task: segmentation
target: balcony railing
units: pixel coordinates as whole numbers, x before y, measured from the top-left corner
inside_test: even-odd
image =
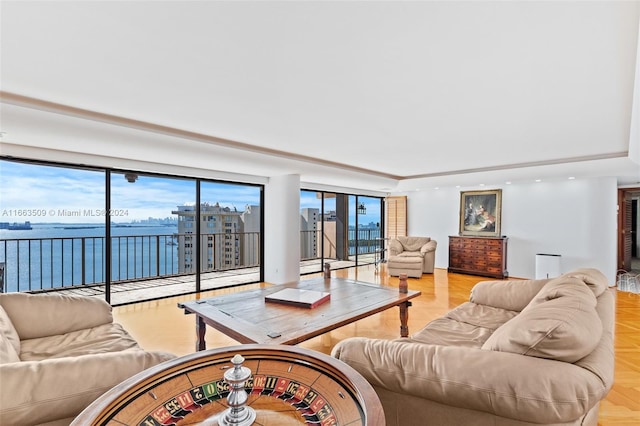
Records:
[[[0,239],[0,265],[4,266],[3,283],[5,292],[44,290],[104,284],[106,274],[105,249],[105,237],[55,237],[27,239]],[[111,236],[111,283],[118,283],[137,280],[194,274],[196,270],[195,234],[165,234],[155,235]],[[255,267],[260,266],[260,232],[255,232],[206,234],[200,236],[200,258],[201,272],[213,272]],[[323,237],[319,231],[301,231],[301,260],[335,258],[335,238],[325,235],[324,248],[326,252],[323,257],[321,241]],[[349,230],[348,255],[375,253],[381,249],[378,229]]]
[[[301,260],[319,259],[321,257],[329,259],[340,257],[344,258],[362,254],[378,254],[382,251],[383,247],[379,229],[364,228],[356,230],[351,228],[348,232],[348,253],[343,253],[339,257],[337,252],[336,235],[324,234],[318,230],[301,231],[301,238],[300,242],[301,254]]]
[[[105,237],[59,237],[61,238],[0,239],[0,264],[4,264],[4,292],[44,290],[86,285],[103,284],[105,280]],[[192,239],[196,237],[191,234],[167,234],[159,235],[111,236],[111,281],[115,283],[136,280],[193,274],[195,270],[195,253]],[[201,272],[209,272],[259,266],[260,232],[251,233],[211,234],[201,236]]]
[[[366,228],[360,229],[350,229],[348,234],[349,248],[349,255],[358,254],[368,254],[380,252],[382,249],[382,241],[380,237],[380,229]]]

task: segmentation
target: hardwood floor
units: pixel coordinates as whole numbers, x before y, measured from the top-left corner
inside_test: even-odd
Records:
[[[617,292],[615,351],[616,356],[615,381],[611,391],[600,407],[599,426],[640,425],[640,294]],[[177,302],[196,299],[195,295],[190,295],[115,307],[114,312],[115,321],[120,322],[138,341],[144,349],[168,351],[180,356],[195,352],[195,316],[185,315],[177,306]],[[414,300],[409,312],[409,334],[417,331],[429,321],[442,315],[454,307],[468,300],[471,288],[478,282],[486,279],[482,277],[457,274],[449,274],[443,269],[436,269],[433,275],[426,274],[420,279],[409,279],[409,289],[422,291],[422,295]],[[302,343],[299,346],[329,354],[334,345],[339,341],[348,337],[358,336],[390,339],[400,337],[398,309],[392,309],[356,322]],[[334,271],[335,276],[396,286],[399,278],[387,276],[384,263],[378,272],[371,266]],[[239,344],[209,327],[206,336],[207,347],[212,348]],[[233,289],[209,291],[201,294],[202,298],[263,286],[267,284],[254,284]]]

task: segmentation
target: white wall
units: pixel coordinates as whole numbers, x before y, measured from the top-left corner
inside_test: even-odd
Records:
[[[501,234],[508,236],[507,268],[511,277],[535,278],[535,253],[561,254],[561,271],[565,272],[582,267],[593,267],[602,271],[607,277],[611,286],[615,284],[617,257],[617,183],[615,178],[593,178],[562,181],[516,184],[481,188],[484,189],[502,189],[502,225]],[[436,268],[448,268],[448,236],[458,234],[460,191],[480,189],[480,187],[417,191],[408,193],[409,234],[430,236],[438,241],[436,256]]]

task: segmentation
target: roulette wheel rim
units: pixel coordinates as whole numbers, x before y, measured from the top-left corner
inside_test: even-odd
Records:
[[[157,398],[153,391],[162,385],[183,376],[203,371],[221,372],[217,376],[221,376],[223,371],[231,366],[231,358],[238,354],[245,358],[245,365],[264,365],[270,363],[287,369],[278,374],[271,372],[270,379],[278,378],[298,389],[311,390],[308,395],[319,393],[322,399],[313,408],[304,410],[314,421],[299,423],[337,425],[342,424],[339,414],[346,412],[351,416],[356,416],[362,425],[384,425],[384,416],[380,402],[371,385],[354,369],[341,361],[322,353],[294,346],[245,344],[201,351],[161,363],[133,376],[106,392],[84,410],[71,425],[97,425],[122,424],[122,420],[116,418],[123,415],[129,405],[139,398],[149,399],[148,394]],[[165,412],[164,407],[170,399],[166,395],[158,397],[157,406],[158,412],[152,410],[147,413],[148,424],[138,420],[129,424],[141,425],[150,424],[170,425],[181,424],[180,420],[161,422],[159,411]],[[295,371],[308,370],[321,378],[325,384],[321,393],[314,388],[318,384],[306,383],[295,376]],[[278,396],[295,402],[302,403],[289,395]],[[218,393],[216,401],[223,402],[224,392]],[[262,376],[259,371],[254,371],[256,379]],[[359,424],[350,417],[349,424]],[[220,377],[213,377],[210,385]],[[205,403],[213,401],[210,397]],[[183,394],[189,396],[186,389]],[[188,410],[180,412],[188,414]]]

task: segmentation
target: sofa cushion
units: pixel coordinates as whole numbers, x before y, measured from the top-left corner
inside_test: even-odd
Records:
[[[420,252],[420,250],[424,244],[428,243],[432,239],[429,237],[414,237],[408,236],[406,237],[398,237],[398,239],[401,243],[405,251],[415,251]]]
[[[422,270],[423,261],[421,257],[417,256],[403,256],[402,254],[392,258],[387,261],[389,268],[398,268],[417,269]]]
[[[520,314],[497,329],[485,342],[481,349],[508,352],[568,362],[575,362],[592,352],[599,343],[602,332],[602,325],[595,308],[597,302],[593,293],[583,282],[576,278],[562,277],[548,282],[534,299],[524,308]]]
[[[38,294],[16,293],[0,294],[0,302],[10,318],[21,340],[60,334],[113,322],[112,308],[106,301],[95,297],[91,297],[54,293]]]
[[[397,255],[397,257],[415,258],[419,258],[421,262],[423,260],[421,260],[424,256],[424,254],[419,251],[404,251]]]
[[[411,340],[418,342],[436,345],[469,347],[480,348],[486,340],[490,337],[494,330],[519,313],[483,305],[479,305],[470,302],[466,302],[450,311],[443,317],[434,320],[428,323],[423,329],[412,335]]]
[[[492,306],[482,305],[471,302],[465,302],[450,311],[443,316],[457,321],[467,323],[471,325],[482,327],[494,330],[501,326],[508,321],[515,317],[519,312],[498,308]]]
[[[64,334],[26,340],[22,342],[22,351],[19,357],[24,361],[37,361],[65,357],[75,357],[83,355],[116,352],[133,349],[141,349],[137,343],[119,323],[111,323],[92,328],[80,330]]]
[[[170,354],[162,352],[149,352],[134,349],[120,352],[103,353],[89,356],[66,357],[36,361],[27,361],[0,365],[0,377],[2,377],[2,389],[11,389],[11,395],[3,399],[0,405],[0,424],[4,426],[16,426],[33,425],[76,416],[99,396],[128,378],[148,368],[175,357]]]
[[[6,337],[2,334],[0,334],[0,364],[4,364],[8,363],[19,362],[20,360],[13,346]]]
[[[462,347],[473,348],[480,348],[485,341],[491,336],[493,330],[488,328],[480,327],[446,318],[439,318],[432,321],[420,331],[411,336],[410,341],[433,345]]]
[[[601,271],[593,268],[580,268],[565,274],[561,277],[572,278],[576,278],[584,282],[592,291],[597,298],[608,288],[608,280]]]
[[[5,337],[8,342],[12,346],[15,353],[18,354],[20,353],[20,338],[11,320],[5,310],[0,305],[0,334]]]
[[[543,279],[541,280],[518,280],[496,281],[483,281],[476,284],[471,290],[470,301],[479,304],[487,305],[512,311],[522,311],[540,291],[545,284],[551,280]]]

